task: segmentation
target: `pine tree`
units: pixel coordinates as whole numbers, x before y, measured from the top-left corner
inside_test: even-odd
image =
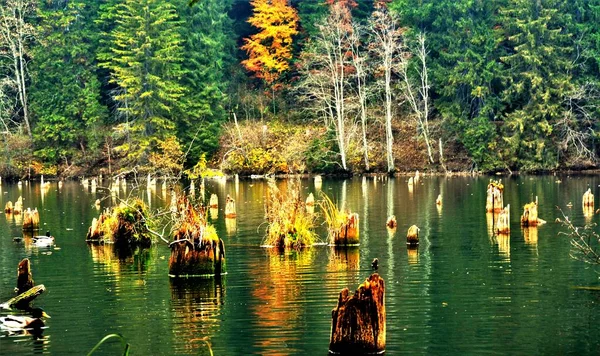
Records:
[[[116,25],[109,32],[104,34],[107,47],[100,54],[101,65],[110,71],[110,82],[115,86],[112,96],[118,106],[117,110],[123,117],[122,131],[128,135],[129,139],[121,148],[134,163],[146,162],[149,152],[156,148],[158,144],[175,134],[177,114],[183,112],[180,100],[186,90],[180,83],[183,72],[181,64],[184,58],[180,24],[175,8],[171,3],[157,0],[126,0],[121,3],[107,7],[105,17],[114,20]]]
[[[82,1],[42,3],[39,13],[40,22],[39,27],[38,45],[34,50],[34,60],[30,67],[32,73],[31,100],[31,110],[34,121],[34,141],[38,149],[36,154],[46,162],[54,164],[64,160],[68,162],[79,153],[84,154],[97,149],[102,138],[100,127],[107,116],[107,109],[100,104],[100,83],[96,75],[95,49],[98,43],[98,32],[95,26],[94,17],[98,9],[92,4]]]

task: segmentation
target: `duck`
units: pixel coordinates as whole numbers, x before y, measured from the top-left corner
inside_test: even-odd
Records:
[[[19,316],[9,315],[5,317],[0,317],[0,328],[2,328],[11,331],[15,331],[27,329],[41,329],[45,324],[42,318],[50,318],[50,316],[44,312],[42,308],[35,308],[31,310],[31,317],[27,316]]]
[[[35,246],[40,247],[46,247],[54,245],[55,240],[53,236],[52,237],[49,231],[48,231],[45,236],[41,235],[33,237],[33,242]]]

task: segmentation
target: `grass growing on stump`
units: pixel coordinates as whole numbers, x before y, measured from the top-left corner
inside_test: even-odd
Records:
[[[329,238],[330,244],[337,245],[359,245],[359,218],[358,214],[340,210],[337,207],[325,193],[321,192],[323,198],[319,203],[323,212],[325,221],[328,227]]]
[[[268,179],[268,191],[265,204],[266,218],[268,223],[267,234],[262,245],[283,248],[301,248],[313,245],[317,241],[317,236],[313,229],[315,225],[315,216],[309,213],[306,208],[306,204],[300,196],[300,182],[290,180],[286,192],[280,191],[276,184],[274,179]]]
[[[151,243],[150,233],[148,227],[148,219],[149,213],[147,207],[141,199],[136,199],[130,203],[122,203],[118,206],[103,212],[98,219],[94,219],[90,227],[86,238],[89,242],[112,243],[131,246],[138,245],[144,247],[149,247]]]

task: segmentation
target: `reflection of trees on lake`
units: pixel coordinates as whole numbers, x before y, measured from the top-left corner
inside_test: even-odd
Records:
[[[93,261],[104,271],[114,273],[116,280],[120,280],[120,273],[124,270],[133,270],[139,273],[144,273],[147,271],[150,259],[151,249],[119,247],[113,244],[88,244]]]
[[[330,272],[352,270],[356,271],[360,269],[360,259],[359,248],[355,246],[332,246],[328,264],[326,269]]]
[[[198,278],[171,278],[170,282],[173,319],[178,321],[172,327],[174,354],[209,355],[210,353],[207,343],[218,330],[225,297],[225,278],[212,278],[208,279]]]
[[[310,269],[315,259],[315,247],[302,250],[291,250],[281,251],[277,249],[265,249],[267,260],[265,265],[264,260],[258,260],[256,264],[249,268],[258,272],[256,276],[257,280],[252,289],[252,297],[258,301],[252,304],[255,309],[252,312],[256,321],[256,327],[261,333],[255,335],[254,344],[260,355],[283,349],[281,345],[295,343],[302,335],[294,333],[302,328],[301,314],[304,309],[290,304],[303,299],[304,283],[308,281],[308,276],[302,272]]]

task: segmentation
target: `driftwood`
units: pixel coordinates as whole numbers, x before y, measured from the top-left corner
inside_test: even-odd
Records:
[[[225,217],[228,218],[236,218],[237,214],[236,213],[236,209],[235,200],[233,199],[228,195],[227,194],[226,202],[225,213]]]
[[[592,207],[593,210],[594,204],[594,196],[592,192],[591,193],[591,188],[587,188],[589,189],[584,193],[582,200],[582,205],[585,207]]]
[[[490,181],[487,188],[486,211],[488,212],[492,212],[499,213],[503,208],[503,194],[504,186],[498,181]]]
[[[36,207],[33,211],[29,208],[24,212],[23,217],[23,221],[22,230],[25,231],[34,231],[39,230],[40,220],[39,213]]]
[[[0,304],[0,309],[10,309],[14,307],[26,309],[30,302],[32,301],[46,290],[44,284],[39,285],[34,287],[8,300],[7,302]]]
[[[418,245],[419,243],[419,233],[420,229],[415,225],[413,225],[408,229],[407,236],[407,244],[410,245]]]
[[[21,294],[32,288],[35,285],[32,277],[31,266],[29,259],[25,258],[19,262],[17,270],[17,293]]]
[[[337,306],[332,312],[332,324],[329,351],[334,354],[350,354],[354,355],[384,353],[386,344],[386,314],[384,296],[385,291],[384,280],[375,272],[360,286],[351,297],[346,287],[340,293]]]

